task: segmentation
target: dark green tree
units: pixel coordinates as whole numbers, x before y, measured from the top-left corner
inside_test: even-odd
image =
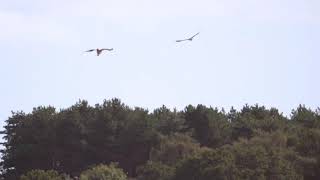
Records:
[[[164,164],[160,162],[149,161],[144,165],[142,166],[137,169],[137,173],[138,175],[137,180],[172,180],[172,179],[174,176],[175,168]]]
[[[159,108],[154,110],[154,111],[151,115],[152,117],[155,121],[155,126],[158,131],[164,135],[169,135],[175,133],[182,132],[185,128],[185,121],[183,117],[183,113],[179,112],[175,109],[174,108],[173,113],[171,110],[164,106],[163,106]]]
[[[287,120],[281,113],[280,114],[276,108],[267,109],[263,106],[255,105],[256,106],[251,106],[245,105],[240,112],[236,113],[237,112],[230,112],[229,116],[233,117],[232,118],[232,139],[236,140],[239,138],[250,138],[254,136],[255,131],[260,131],[271,132],[284,129]]]
[[[219,147],[230,142],[231,127],[226,114],[220,111],[216,107],[215,109],[211,108],[206,108],[208,107],[199,104],[196,108],[190,105],[186,107],[184,114],[185,116],[186,124],[187,128],[193,132],[193,137],[199,141],[201,145],[212,147],[214,148]]]
[[[226,180],[236,179],[236,171],[234,163],[235,159],[233,155],[230,151],[222,150],[207,150],[198,155],[192,156],[180,161],[177,168],[176,173],[174,180],[178,180],[182,179],[187,180],[205,180],[209,179]]]
[[[57,172],[53,170],[43,171],[45,170],[32,170],[26,173],[26,174],[21,176],[20,179],[21,180],[64,180],[63,176],[59,175],[58,172]]]
[[[99,165],[85,171],[81,173],[80,178],[80,180],[125,180],[127,179],[127,175],[123,172],[123,170],[118,167],[117,164],[112,163],[109,165]]]
[[[162,137],[160,143],[156,146],[153,147],[150,153],[150,160],[154,162],[160,162],[166,165],[173,166],[175,166],[178,161],[192,155],[199,153],[199,152],[203,150],[200,148],[200,144],[195,141],[195,140],[188,136],[183,134],[173,134],[173,135]]]
[[[316,111],[312,111],[312,110],[307,108],[303,105],[298,105],[300,106],[296,109],[292,111],[292,115],[291,118],[292,120],[301,124],[306,127],[311,128],[320,128],[320,114],[319,107]]]
[[[4,143],[5,149],[3,152],[3,167],[5,170],[5,177],[8,179],[12,178],[17,179],[20,175],[25,173],[33,169],[53,169],[53,161],[52,156],[54,152],[52,148],[56,146],[55,142],[54,129],[53,127],[56,114],[54,107],[39,107],[33,109],[32,114],[26,114],[22,112],[13,113],[12,117],[7,120],[7,124],[5,127],[5,134],[4,139],[7,141]]]

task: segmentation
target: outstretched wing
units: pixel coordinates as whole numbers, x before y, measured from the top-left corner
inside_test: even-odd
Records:
[[[112,51],[114,49],[112,48],[103,48],[105,49],[100,49],[103,50]]]
[[[190,38],[188,39],[192,39],[199,34],[199,32],[197,33]]]
[[[181,40],[176,40],[176,42],[182,42],[187,40],[188,39],[185,39]]]
[[[95,49],[91,49],[86,51],[84,52],[90,52],[95,51]]]

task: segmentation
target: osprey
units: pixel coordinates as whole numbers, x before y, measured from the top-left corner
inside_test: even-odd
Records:
[[[100,49],[96,48],[98,49],[91,49],[84,52],[91,52],[96,50],[97,56],[98,56],[103,52],[101,51],[107,50],[108,51],[112,51],[113,49],[114,48],[109,49],[105,48],[104,49]]]
[[[187,40],[191,41],[194,40],[192,39],[200,33],[198,31],[198,33],[189,38],[181,40],[176,40],[176,42],[189,41]]]

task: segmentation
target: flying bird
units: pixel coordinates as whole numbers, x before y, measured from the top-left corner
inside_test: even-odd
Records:
[[[198,31],[198,33],[189,38],[181,40],[176,40],[176,42],[188,41],[192,41],[194,37],[198,35],[199,33]]]
[[[96,48],[98,49],[91,49],[84,52],[91,52],[96,51],[98,57],[101,53],[103,52],[101,51],[107,50],[108,51],[112,51],[113,49],[114,48],[107,49],[109,48],[100,49]]]

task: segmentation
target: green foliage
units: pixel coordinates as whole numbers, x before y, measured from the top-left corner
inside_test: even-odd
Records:
[[[227,117],[225,113],[217,110],[219,109],[208,108],[202,105],[198,105],[196,108],[190,105],[185,109],[185,114],[186,124],[189,129],[193,130],[194,134],[194,138],[198,140],[201,145],[209,146],[214,148],[229,143],[231,131],[231,127]]]
[[[42,170],[32,170],[26,173],[26,174],[21,176],[20,179],[21,180],[64,180],[63,177],[58,174],[58,172],[51,170],[46,171]]]
[[[205,150],[200,155],[196,155],[183,160],[179,163],[177,168],[176,173],[174,180],[178,180],[182,179],[187,180],[200,180],[215,179],[220,180],[235,179],[234,155],[229,151],[215,150]]]
[[[300,157],[292,151],[285,149],[284,150],[286,138],[281,138],[281,134],[276,133],[271,135],[264,134],[259,137],[252,138],[251,140],[242,139],[232,145],[227,145],[214,150],[207,150],[198,155],[190,157],[181,161],[177,169],[175,179],[184,179],[189,180],[197,179],[201,180],[210,179],[227,179],[225,180],[234,179],[303,179],[303,173],[304,169],[301,165],[302,161],[298,162],[301,157]],[[274,141],[273,138],[278,138],[278,140]],[[305,164],[309,164],[306,161]],[[311,165],[310,162],[308,168]]]
[[[170,180],[173,178],[175,170],[175,168],[164,164],[160,162],[148,161],[145,165],[138,168],[137,173],[138,171],[138,176],[137,180]]]
[[[164,135],[170,135],[178,132],[182,132],[185,128],[185,121],[183,117],[183,113],[181,112],[177,112],[176,108],[172,113],[170,109],[169,109],[164,106],[160,107],[162,108],[155,109],[153,113],[151,115],[152,117],[155,121],[155,125],[157,130]]]
[[[15,112],[7,119],[4,132],[4,147],[2,151],[2,178],[9,180],[15,180],[20,178],[57,178],[70,179],[81,174],[83,178],[109,178],[109,174],[118,174],[120,178],[126,179],[126,175],[139,180],[156,179],[162,180],[189,179],[225,179],[230,180],[237,179],[296,179],[317,180],[320,175],[320,108],[314,111],[301,105],[293,111],[290,119],[285,117],[274,108],[269,109],[257,105],[251,106],[245,105],[239,112],[233,108],[227,113],[223,110],[202,105],[193,106],[189,105],[183,111],[171,110],[163,106],[151,112],[145,109],[136,107],[132,108],[125,105],[118,99],[111,99],[91,107],[87,101],[80,101],[68,108],[56,111],[54,107],[35,107],[31,113]],[[101,165],[86,171],[87,167],[97,164],[109,164],[117,161],[119,166],[112,164],[108,166]],[[56,172],[69,175],[60,175]],[[42,169],[53,171],[35,170]]]
[[[233,139],[244,138],[250,138],[254,136],[255,131],[260,131],[271,132],[284,129],[287,119],[280,114],[277,109],[273,108],[269,110],[262,106],[254,105],[256,106],[249,106],[247,105],[243,107],[243,109],[239,112],[232,112],[232,125],[233,129],[232,136]]]
[[[320,128],[320,113],[319,109],[316,111],[312,111],[311,109],[307,109],[304,105],[299,105],[299,107],[295,110],[292,111],[292,120],[296,122],[300,123],[304,126],[310,128]]]
[[[105,165],[99,165],[92,168],[81,173],[80,178],[80,180],[126,180],[127,178],[126,174],[123,171],[123,170],[117,167],[117,164],[111,163],[109,166]]]
[[[4,144],[6,148],[3,152],[3,166],[6,171],[4,176],[14,178],[32,169],[53,169],[70,174],[78,174],[87,167],[93,164],[119,162],[121,167],[131,174],[135,174],[136,167],[147,162],[152,145],[158,143],[158,134],[155,130],[147,110],[140,108],[133,109],[126,106],[117,99],[112,99],[94,107],[89,106],[86,101],[80,101],[69,108],[57,112],[51,107],[40,107],[35,109],[32,113],[28,114],[21,112],[15,113],[8,119],[5,134],[6,141]]]
[[[298,152],[305,156],[314,157],[319,154],[320,154],[320,129],[304,129],[298,134],[299,138],[298,143],[296,148]]]
[[[54,129],[50,128],[50,127],[54,126],[55,115],[56,113],[54,107],[39,107],[33,109],[32,114],[27,114],[27,115],[22,112],[13,113],[12,117],[7,120],[7,123],[4,138],[6,141],[5,145],[6,149],[3,153],[3,165],[4,169],[8,169],[8,173],[10,173],[14,167],[16,174],[21,175],[33,169],[55,169],[52,167],[53,147],[55,146],[53,137]]]
[[[272,136],[256,137],[250,140],[242,140],[234,144],[231,148],[232,151],[235,156],[235,164],[237,168],[237,176],[241,179],[302,179],[302,174],[298,170],[298,165],[295,161],[291,161],[286,157],[290,155],[295,157],[293,158],[298,158],[297,154],[295,154],[291,151],[287,149],[282,149],[283,145],[286,144],[282,141],[286,139],[273,141],[277,135],[270,135]]]
[[[158,146],[154,147],[151,151],[150,156],[150,160],[163,163],[164,164],[171,166],[175,165],[177,161],[197,153],[201,151],[200,146],[195,140],[190,137],[186,135],[180,134],[174,134],[167,137],[163,137]]]

